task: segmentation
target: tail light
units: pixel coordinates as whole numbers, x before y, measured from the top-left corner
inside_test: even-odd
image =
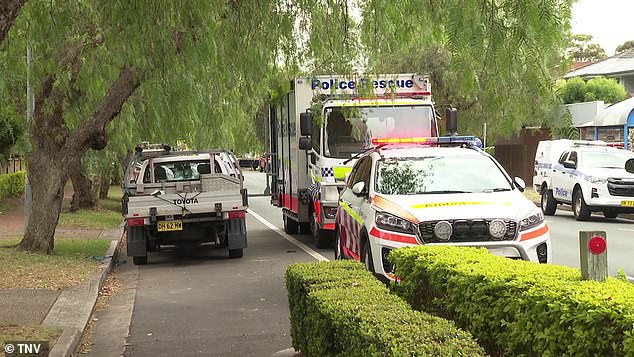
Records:
[[[128,226],[143,226],[144,224],[144,219],[142,218],[131,218],[133,219],[128,219],[127,222]]]
[[[228,212],[228,219],[232,219],[245,218],[245,211],[232,211]]]

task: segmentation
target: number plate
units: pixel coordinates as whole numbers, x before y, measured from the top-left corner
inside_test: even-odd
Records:
[[[632,200],[624,200],[622,201],[621,202],[621,206],[630,207],[634,207],[634,201]]]
[[[182,221],[178,220],[174,220],[172,221],[159,221],[157,225],[158,229],[159,232],[170,231],[179,231],[183,230],[182,225]]]

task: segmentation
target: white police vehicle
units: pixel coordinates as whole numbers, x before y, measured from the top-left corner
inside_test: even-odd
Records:
[[[487,247],[493,254],[547,264],[551,259],[550,234],[541,211],[521,193],[525,183],[519,178],[512,179],[494,158],[472,145],[474,137],[441,137],[437,138],[374,139],[375,148],[365,153],[356,163],[341,194],[336,219],[335,259],[350,258],[360,260],[380,278],[394,279],[391,266],[386,257],[391,249],[422,244]],[[453,147],[441,147],[448,143]]]
[[[586,220],[590,217],[592,212],[601,211],[606,218],[615,218],[621,213],[634,213],[634,174],[628,172],[624,169],[625,163],[628,159],[634,158],[634,153],[624,150],[606,146],[579,142],[573,142],[571,146],[560,155],[558,160],[545,173],[544,177],[548,178],[549,183],[544,179],[540,185],[542,195],[541,206],[544,215],[554,215],[558,204],[570,204],[575,218],[581,221]]]

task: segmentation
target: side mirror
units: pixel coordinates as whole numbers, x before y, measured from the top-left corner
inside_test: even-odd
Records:
[[[312,148],[312,141],[310,137],[304,137],[304,136],[299,138],[299,149],[302,150],[311,150]]]
[[[302,136],[308,136],[312,135],[313,114],[310,112],[302,112],[304,113],[300,113],[300,132]]]
[[[625,170],[630,173],[634,173],[634,158],[632,159],[628,159],[625,164]]]
[[[525,181],[521,178],[519,177],[515,177],[513,181],[514,185],[522,192],[525,190],[526,186]]]
[[[361,181],[357,183],[352,187],[352,191],[356,196],[360,196],[364,194],[365,184],[363,181]]]
[[[563,166],[566,168],[571,169],[575,169],[576,167],[575,161],[567,160],[563,162]]]
[[[448,108],[445,110],[446,130],[447,134],[452,135],[457,132],[458,127],[457,114],[457,109],[455,108]]]

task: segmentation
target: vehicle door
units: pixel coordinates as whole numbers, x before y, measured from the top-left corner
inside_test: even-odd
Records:
[[[565,161],[572,162],[575,166],[568,168],[564,168],[562,175],[562,186],[565,192],[563,192],[566,198],[566,200],[572,202],[572,190],[575,185],[577,177],[577,168],[579,164],[579,157],[576,150],[572,150]]]
[[[574,178],[572,174],[574,172],[574,168],[568,168],[564,167],[564,162],[569,161],[572,154],[572,151],[565,151],[560,157],[557,163],[553,168],[552,177],[553,196],[557,199],[562,201],[571,202],[572,198],[572,190]],[[575,157],[576,159],[576,152]]]
[[[341,193],[340,200],[340,229],[346,234],[342,234],[342,245],[356,254],[360,254],[360,236],[363,223],[363,210],[367,204],[372,163],[371,157],[364,157],[357,162],[349,178],[346,189]]]

